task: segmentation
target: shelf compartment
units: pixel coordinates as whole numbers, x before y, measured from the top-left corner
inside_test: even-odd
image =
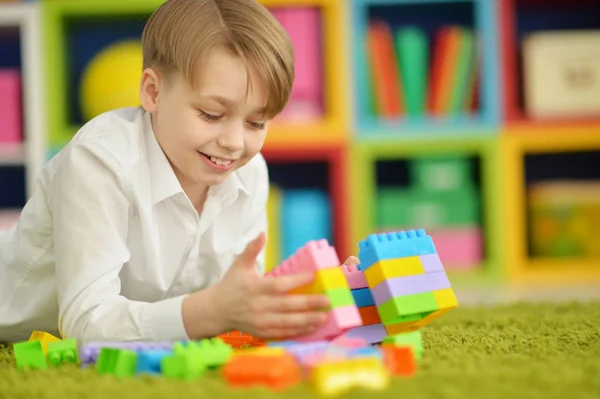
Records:
[[[502,50],[502,71],[504,83],[504,113],[503,117],[511,127],[550,126],[564,127],[593,125],[600,126],[600,116],[533,118],[528,115],[525,109],[523,65],[523,39],[532,33],[543,31],[559,32],[569,30],[579,30],[600,29],[600,4],[583,0],[570,1],[564,0],[507,0],[499,2],[499,8]],[[531,130],[518,130],[523,133],[530,133]]]
[[[567,128],[555,127],[548,129],[537,127],[533,129],[517,129],[507,132],[502,141],[502,161],[504,166],[503,181],[503,217],[506,245],[506,265],[508,277],[516,281],[538,281],[543,282],[562,278],[566,281],[583,281],[600,278],[600,259],[592,257],[586,258],[568,258],[534,257],[530,255],[530,229],[527,210],[528,202],[527,184],[538,181],[550,181],[558,179],[588,180],[592,178],[600,179],[598,168],[600,161],[600,136],[597,129],[592,127]],[[565,157],[560,162],[552,158],[561,154]],[[569,170],[569,163],[576,165]],[[543,136],[539,130],[545,130]]]
[[[353,31],[351,39],[353,43],[354,84],[356,88],[353,105],[356,124],[360,138],[370,140],[370,136],[402,136],[410,141],[430,134],[451,137],[458,134],[492,134],[497,132],[499,121],[499,104],[497,78],[498,51],[497,46],[497,33],[493,2],[476,0],[436,0],[421,1],[399,0],[352,0],[353,20]],[[477,108],[474,113],[464,107],[464,111],[457,110],[450,116],[432,116],[427,107],[423,110],[423,98],[428,101],[429,94],[420,94],[421,98],[417,103],[421,104],[420,111],[410,113],[402,111],[400,116],[393,112],[390,117],[380,117],[371,112],[370,61],[367,52],[368,47],[367,34],[371,20],[385,21],[391,28],[393,36],[401,28],[417,27],[421,33],[421,40],[408,40],[407,48],[420,48],[419,53],[425,52],[427,69],[425,86],[430,87],[431,63],[436,56],[432,51],[437,42],[436,34],[442,27],[458,25],[473,32],[477,57]],[[419,75],[422,82],[421,66],[405,67],[400,59],[400,70]],[[416,98],[400,89],[400,98]],[[414,79],[404,81],[400,77],[403,88]],[[405,110],[414,108],[405,102],[402,106]],[[434,14],[430,11],[433,7],[437,10]],[[396,73],[397,77],[407,72]],[[419,90],[410,90],[415,95]],[[423,38],[425,43],[425,50],[423,50]],[[395,39],[394,46],[400,41]],[[410,104],[417,104],[412,99]]]
[[[264,150],[263,154],[269,166],[271,182],[285,192],[286,189],[315,189],[328,197],[331,220],[321,222],[326,226],[329,226],[331,235],[330,244],[335,247],[342,263],[351,253],[349,242],[348,198],[346,194],[348,190],[347,183],[347,150],[345,146],[323,146],[319,148],[283,149]],[[290,230],[289,225],[286,230]]]
[[[400,160],[413,160],[417,158],[450,158],[467,159],[467,165],[476,167],[467,172],[475,186],[479,186],[475,200],[480,203],[474,217],[467,213],[460,223],[471,231],[473,226],[481,225],[483,251],[480,262],[474,265],[455,265],[449,268],[455,276],[467,276],[481,278],[500,278],[501,239],[502,235],[498,228],[499,218],[497,210],[499,206],[499,166],[496,148],[497,142],[494,137],[483,137],[442,140],[424,140],[400,142],[359,143],[352,149],[352,213],[353,217],[352,234],[355,242],[378,230],[376,218],[376,199],[378,195],[378,185],[389,185],[402,186],[413,185],[409,170],[403,170],[401,166],[394,169],[396,181],[378,180],[377,162],[396,162]],[[477,219],[477,223],[466,223],[468,218]]]
[[[145,19],[163,2],[159,0],[116,2],[101,2],[86,0],[76,2],[59,0],[43,3],[47,41],[46,52],[49,62],[47,76],[47,101],[52,107],[48,117],[51,134],[51,153],[55,153],[68,142],[85,121],[79,110],[79,85],[81,74],[93,55],[100,49],[121,39],[140,39]],[[333,45],[340,42],[342,31],[341,2],[336,0],[292,1],[266,1],[261,2],[270,9],[285,7],[319,7],[321,14],[321,31],[323,35],[323,80],[325,116],[319,119],[306,121],[271,121],[266,146],[279,146],[300,141],[317,141],[327,143],[342,143],[348,130],[347,107],[343,104],[347,99],[345,80],[347,76],[344,66],[340,67],[339,59],[344,57],[343,48]]]

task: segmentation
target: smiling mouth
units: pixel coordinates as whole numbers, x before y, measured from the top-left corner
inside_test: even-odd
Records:
[[[209,160],[215,164],[219,166],[223,166],[225,167],[230,165],[235,160],[219,158],[202,153],[199,153]]]

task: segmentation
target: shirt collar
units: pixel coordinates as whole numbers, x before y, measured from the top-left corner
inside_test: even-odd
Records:
[[[177,194],[185,194],[177,178],[169,161],[157,140],[151,124],[150,113],[143,111],[143,126],[146,144],[147,156],[149,170],[151,181],[151,193],[153,205],[157,204],[166,199]],[[232,203],[238,198],[240,192],[249,195],[249,191],[240,178],[238,171],[233,171],[223,182],[218,185],[210,187],[208,195],[217,199],[226,206]]]

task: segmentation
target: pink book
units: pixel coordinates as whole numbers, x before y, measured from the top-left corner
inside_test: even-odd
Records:
[[[21,84],[20,73],[18,69],[2,69],[0,73],[0,143],[14,143],[22,141],[21,90]]]

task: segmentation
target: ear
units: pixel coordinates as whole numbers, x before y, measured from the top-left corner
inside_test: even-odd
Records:
[[[159,95],[160,82],[160,78],[156,71],[151,68],[146,68],[143,72],[141,80],[140,89],[140,96],[141,104],[145,111],[151,113],[156,111],[158,107]]]

